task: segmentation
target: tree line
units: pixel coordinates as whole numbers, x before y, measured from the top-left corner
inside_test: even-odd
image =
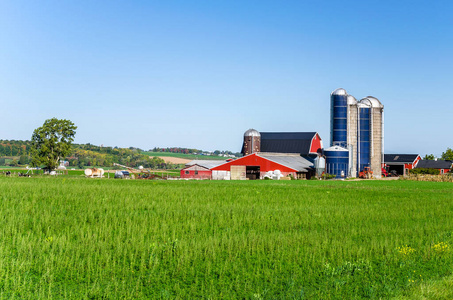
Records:
[[[444,152],[442,154],[440,158],[442,160],[444,160],[453,161],[453,149],[449,148],[446,148],[448,149]],[[437,158],[432,154],[426,154],[423,158],[423,160],[434,160]]]

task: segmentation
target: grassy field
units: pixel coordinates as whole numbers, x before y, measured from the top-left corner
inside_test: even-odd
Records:
[[[358,299],[362,298],[433,299],[452,299],[453,199],[453,183],[394,181],[325,182],[319,181],[147,181],[92,179],[63,177],[51,178],[0,178],[0,298],[49,298],[96,299],[135,298],[184,299],[194,298],[231,299]]]
[[[175,153],[167,152],[148,152],[144,151],[146,152],[141,152],[142,154],[151,156],[152,157],[156,156],[157,157],[174,157],[186,159],[195,160],[195,159],[202,160],[224,160],[228,158],[217,156],[196,155],[190,154]]]

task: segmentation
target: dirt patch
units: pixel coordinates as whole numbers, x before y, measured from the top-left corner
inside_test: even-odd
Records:
[[[193,160],[188,159],[173,157],[169,157],[157,156],[162,159],[167,163],[178,164],[185,164]],[[151,155],[150,158],[152,158]]]

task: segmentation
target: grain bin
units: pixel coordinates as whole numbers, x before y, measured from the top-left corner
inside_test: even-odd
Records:
[[[316,174],[319,177],[325,172],[326,168],[326,161],[325,157],[321,156],[318,155],[314,160],[314,163]]]
[[[349,176],[349,150],[345,148],[338,146],[332,146],[324,151],[326,158],[326,173],[337,176],[335,178],[344,178]]]

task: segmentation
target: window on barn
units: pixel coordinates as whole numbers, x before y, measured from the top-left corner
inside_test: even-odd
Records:
[[[198,171],[195,171],[195,175],[198,175]]]
[[[185,171],[185,173],[187,176],[190,172],[189,171]]]

